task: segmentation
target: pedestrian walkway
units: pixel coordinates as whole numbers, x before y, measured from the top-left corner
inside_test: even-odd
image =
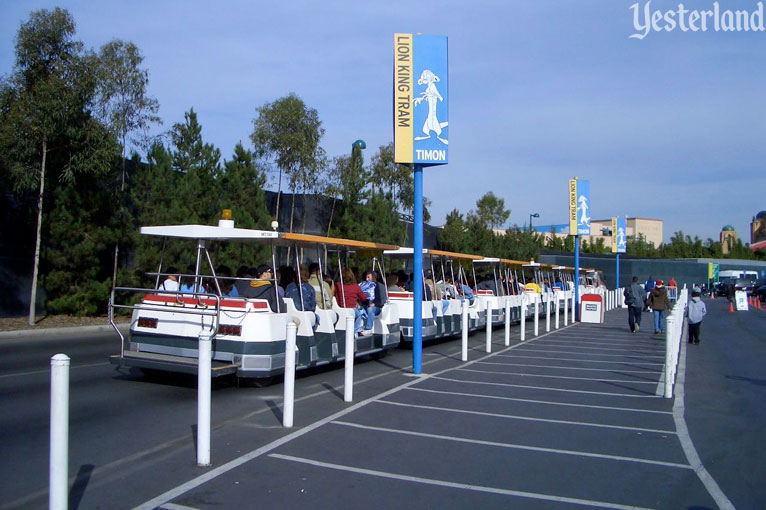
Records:
[[[164,494],[140,507],[172,509],[241,508],[283,508],[306,504],[314,508],[565,508],[575,506],[599,508],[711,508],[721,505],[688,459],[694,456],[681,413],[674,416],[674,399],[663,399],[664,338],[644,331],[632,335],[627,328],[627,312],[620,310],[607,313],[605,325],[579,324],[520,342],[517,337],[509,348],[494,343],[495,353],[485,355],[472,350],[472,360],[427,373],[295,431]]]

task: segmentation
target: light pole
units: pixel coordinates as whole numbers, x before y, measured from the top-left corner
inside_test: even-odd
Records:
[[[532,218],[539,218],[541,214],[537,213],[533,213],[529,215],[530,219],[529,224],[529,230],[531,231],[533,230],[532,225]]]

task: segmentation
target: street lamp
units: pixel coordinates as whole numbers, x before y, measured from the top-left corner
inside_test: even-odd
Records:
[[[532,218],[539,218],[541,214],[537,213],[533,213],[528,216],[530,216],[529,227],[530,231],[532,231]]]
[[[356,170],[362,166],[361,154],[361,150],[366,149],[366,144],[363,140],[359,139],[352,143],[351,161],[351,165],[354,170]]]

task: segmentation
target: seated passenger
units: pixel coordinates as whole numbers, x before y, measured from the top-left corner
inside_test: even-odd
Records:
[[[228,266],[222,265],[216,269],[216,278],[222,297],[239,297],[239,294],[233,280],[231,278],[231,271]]]
[[[332,290],[330,286],[327,282],[322,280],[320,273],[320,267],[318,263],[311,263],[308,269],[309,275],[308,282],[313,289],[315,294],[315,299],[317,306],[321,309],[332,309]]]
[[[387,277],[388,289],[386,290],[391,291],[398,292],[402,290],[399,286],[398,283],[399,283],[399,279],[397,275],[392,273],[392,274],[388,275]]]
[[[385,302],[385,296],[381,294],[381,289],[378,285],[376,274],[372,271],[367,270],[364,274],[364,281],[359,285],[362,291],[367,296],[367,305],[365,308],[365,315],[366,313],[364,328],[362,335],[367,336],[371,334],[374,324],[374,318],[381,314],[383,305]]]
[[[250,282],[254,276],[254,269],[249,268],[243,265],[237,271],[237,279],[234,284],[240,297],[247,297],[246,295],[250,286]]]
[[[300,283],[297,274],[295,281],[288,284],[285,293],[285,299],[292,299],[297,310],[302,311],[307,311],[316,312],[317,304],[314,289],[308,282],[309,276],[309,270],[304,266],[300,266]],[[316,320],[314,330],[319,325],[319,317],[315,312]]]
[[[251,282],[247,297],[258,299],[263,299],[267,300],[272,312],[285,313],[284,305],[279,306],[278,298],[273,271],[268,265],[261,265],[255,271],[255,277]]]
[[[158,289],[170,291],[178,291],[179,289],[177,278],[177,274],[178,272],[176,268],[171,265],[167,270],[167,272],[165,280],[159,284]]]
[[[196,293],[205,293],[206,291],[201,282],[201,276],[200,281],[195,287],[195,275],[196,269],[194,265],[190,264],[186,270],[186,275],[182,278],[180,286],[180,291],[191,294]]]
[[[356,282],[356,278],[353,272],[347,268],[343,268],[341,275],[342,281],[336,285],[335,292],[335,297],[341,307],[354,309],[355,317],[354,331],[356,335],[362,331],[362,323],[364,316],[361,306],[361,304],[367,303],[368,299],[367,297]]]
[[[468,300],[470,306],[474,304],[474,295],[472,290],[470,286],[466,283],[462,283],[460,289],[460,293],[459,298],[461,301]]]

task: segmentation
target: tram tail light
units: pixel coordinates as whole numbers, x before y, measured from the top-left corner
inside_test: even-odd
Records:
[[[222,335],[235,336],[241,336],[242,326],[240,325],[229,325],[221,324],[218,329],[218,333]]]
[[[156,318],[143,317],[139,317],[138,322],[138,327],[151,328],[156,329],[158,324],[158,319]]]

